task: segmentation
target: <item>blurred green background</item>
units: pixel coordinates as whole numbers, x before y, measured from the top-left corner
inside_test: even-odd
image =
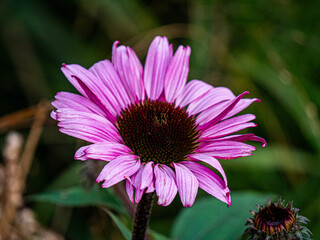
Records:
[[[177,0],[3,0],[0,4],[0,69],[1,83],[0,116],[4,116],[37,104],[41,99],[52,100],[57,91],[75,91],[60,70],[61,63],[77,63],[87,68],[99,60],[111,57],[112,44],[115,40],[132,47],[143,63],[150,43],[156,35],[166,35],[176,48],[180,44],[192,46],[189,79],[201,79],[215,86],[229,87],[236,95],[246,90],[250,91],[249,97],[262,99],[262,103],[255,103],[245,112],[253,112],[257,117],[258,128],[248,130],[268,140],[267,148],[258,148],[251,157],[225,161],[221,161],[228,178],[234,205],[230,208],[200,191],[195,207],[203,210],[212,220],[204,231],[200,226],[201,211],[195,216],[182,209],[179,197],[168,207],[155,206],[151,221],[151,228],[158,233],[177,239],[238,239],[241,235],[250,209],[256,209],[255,204],[264,204],[268,196],[294,201],[294,206],[301,209],[301,214],[310,219],[309,227],[317,240],[320,236],[320,125],[318,113],[320,106],[320,1],[264,0],[229,1],[191,0],[187,1]],[[73,154],[80,145],[76,139],[61,134],[53,121],[47,120],[41,137],[27,181],[25,197],[35,194],[39,197],[25,203],[34,210],[41,224],[61,234],[67,239],[123,239],[122,233],[110,216],[114,216],[130,229],[131,221],[112,191],[97,200],[100,189],[95,189],[97,194],[87,198],[88,202],[79,202],[84,193],[79,186],[85,181],[81,163],[73,161]],[[30,126],[13,126],[0,134],[1,148],[7,131],[16,130],[27,136]],[[100,201],[116,215],[111,215],[93,206]],[[59,199],[61,189],[68,189],[71,202]],[[188,238],[182,235],[188,230]],[[49,196],[44,194],[56,190]],[[156,239],[162,239],[155,232]],[[206,201],[211,201],[208,209]]]

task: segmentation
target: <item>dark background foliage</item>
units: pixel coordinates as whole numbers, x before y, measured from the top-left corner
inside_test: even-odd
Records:
[[[320,125],[319,121],[320,93],[319,77],[320,73],[320,1],[266,0],[250,1],[170,0],[90,0],[47,1],[39,0],[3,0],[0,5],[0,72],[1,76],[0,117],[0,144],[3,149],[6,135],[11,129],[20,132],[26,138],[30,130],[31,123],[20,114],[16,123],[3,125],[5,117],[38,104],[41,100],[50,101],[58,91],[75,91],[59,69],[62,63],[76,63],[88,68],[101,59],[110,58],[112,43],[116,40],[133,48],[143,63],[150,43],[155,35],[166,35],[176,48],[180,44],[192,46],[189,79],[201,79],[215,86],[226,86],[237,94],[249,89],[251,98],[258,97],[263,102],[254,104],[247,110],[257,116],[258,127],[249,131],[266,138],[268,145],[264,150],[257,145],[257,151],[250,157],[221,162],[227,174],[230,188],[235,194],[234,207],[229,208],[213,199],[213,205],[218,207],[219,216],[211,211],[212,217],[220,219],[221,229],[216,222],[207,227],[215,228],[216,235],[196,235],[198,217],[188,225],[198,239],[210,239],[209,236],[221,236],[215,239],[236,239],[242,232],[229,237],[221,234],[233,232],[233,225],[227,222],[237,216],[234,220],[242,231],[250,209],[255,209],[255,203],[264,204],[267,196],[280,197],[287,200],[294,200],[294,205],[301,209],[301,213],[311,220],[309,226],[316,240],[320,235],[320,194],[319,190],[320,178]],[[102,192],[97,188],[87,202],[76,202],[84,196],[80,183],[88,181],[88,170],[79,172],[85,164],[73,161],[73,154],[82,143],[59,132],[55,122],[48,117],[45,122],[40,140],[32,158],[33,162],[27,178],[24,194],[25,205],[32,209],[42,225],[59,233],[67,239],[121,239],[122,235],[108,214],[100,209],[89,205],[100,204],[96,197]],[[178,197],[168,208],[155,206],[151,222],[151,228],[167,236],[181,236],[178,232],[183,224],[177,220],[177,214],[183,214]],[[111,190],[108,196],[101,196],[103,205],[107,206],[128,228],[132,222]],[[59,198],[61,191],[46,198],[45,194],[52,190],[71,189],[71,203]],[[237,210],[237,200],[248,198],[244,217]],[[200,191],[197,201],[207,200],[208,195]],[[45,198],[26,199],[32,194],[39,194]],[[221,214],[220,207],[225,209]]]

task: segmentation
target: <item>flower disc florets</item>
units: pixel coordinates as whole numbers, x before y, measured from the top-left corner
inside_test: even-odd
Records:
[[[308,228],[301,225],[307,223],[308,219],[302,216],[298,216],[298,209],[292,207],[292,201],[285,205],[285,202],[279,199],[277,203],[271,203],[270,199],[268,199],[266,208],[258,205],[258,212],[251,211],[253,218],[248,219],[246,224],[248,227],[244,233],[243,236],[250,234],[249,240],[261,239],[274,240],[304,239],[308,239],[312,235]]]
[[[178,162],[184,160],[187,155],[192,153],[197,148],[198,144],[199,130],[198,132],[194,117],[188,115],[188,114],[185,110],[181,108],[160,100],[154,101],[147,100],[142,103],[134,104],[122,111],[120,115],[117,118],[117,127],[122,138],[127,146],[132,150],[134,154],[140,157],[142,162],[147,162],[152,161],[156,163],[169,164],[173,162]]]

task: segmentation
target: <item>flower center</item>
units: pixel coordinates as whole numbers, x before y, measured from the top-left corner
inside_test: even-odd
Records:
[[[193,153],[198,145],[199,131],[196,126],[194,117],[188,115],[188,113],[183,109],[163,101],[156,100],[156,101],[147,100],[142,103],[136,103],[123,110],[117,118],[117,123],[116,125],[125,144],[132,150],[134,154],[140,157],[142,162],[147,162],[151,161],[158,163],[168,164],[181,161],[185,159],[186,155]]]
[[[294,216],[288,209],[275,206],[276,205],[272,204],[270,206],[263,209],[258,213],[257,214],[255,218],[256,224],[258,229],[268,231],[269,234],[272,234],[274,232],[279,232],[285,229],[288,231],[293,223],[295,221]]]

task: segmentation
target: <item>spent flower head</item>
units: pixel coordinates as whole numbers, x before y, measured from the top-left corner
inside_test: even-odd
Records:
[[[80,95],[66,92],[58,92],[52,105],[57,109],[50,114],[58,123],[61,132],[92,143],[79,149],[75,155],[75,159],[82,160],[94,159],[107,162],[95,181],[103,182],[102,187],[108,188],[125,179],[127,193],[132,202],[138,203],[144,193],[156,192],[159,205],[170,205],[178,192],[184,206],[191,206],[194,202],[199,187],[230,206],[231,200],[226,175],[218,159],[231,159],[251,155],[256,148],[243,142],[250,141],[259,141],[265,146],[265,140],[250,133],[233,135],[239,130],[257,126],[252,121],[256,117],[251,114],[234,116],[252,103],[260,100],[243,98],[248,92],[235,96],[227,87],[214,87],[202,81],[192,80],[187,83],[189,68],[190,47],[179,46],[175,53],[167,38],[158,36],[152,42],[149,48],[144,68],[131,47],[119,46],[117,41],[113,44],[112,61],[104,60],[95,64],[88,70],[76,64],[67,65],[63,64],[62,71],[75,88],[79,91]],[[217,173],[210,168],[216,169]]]
[[[298,214],[299,209],[292,207],[293,202],[292,201],[285,205],[285,201],[280,199],[276,203],[272,203],[269,198],[265,207],[258,205],[257,204],[258,210],[257,212],[252,210],[250,211],[253,217],[248,219],[246,225],[248,226],[243,235],[244,236],[250,235],[248,239],[253,240],[263,239],[270,240],[295,240],[310,239],[311,235],[312,235],[309,229],[305,226],[302,225],[305,224],[310,220]]]

